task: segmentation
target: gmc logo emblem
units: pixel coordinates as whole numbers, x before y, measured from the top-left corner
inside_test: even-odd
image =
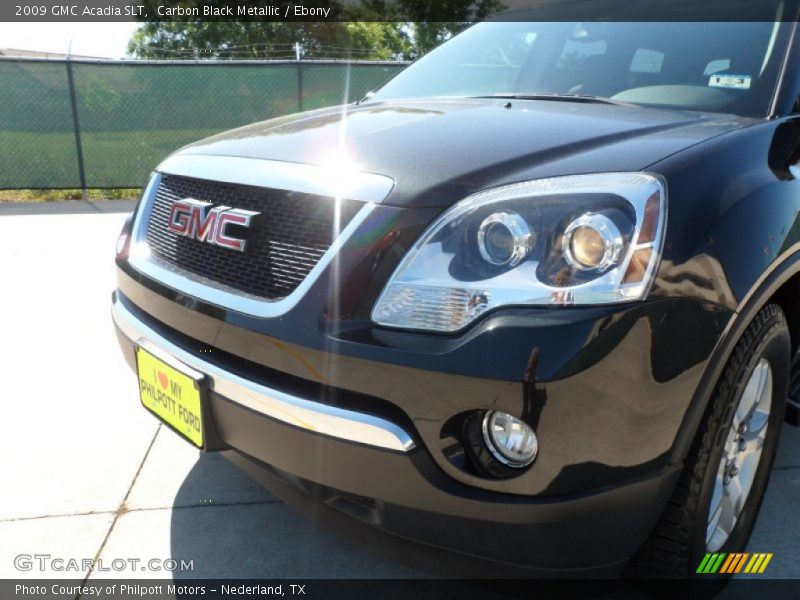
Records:
[[[240,239],[228,234],[226,228],[231,224],[243,227],[249,227],[253,218],[259,214],[258,212],[236,209],[226,206],[214,206],[210,203],[188,198],[173,203],[168,225],[169,230],[176,234],[203,242],[243,252],[246,247],[246,240]]]

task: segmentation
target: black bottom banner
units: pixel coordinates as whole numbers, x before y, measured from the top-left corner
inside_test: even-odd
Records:
[[[441,579],[381,580],[346,579],[326,580],[208,580],[204,579],[148,580],[116,580],[112,579],[80,580],[0,580],[0,599],[134,600],[141,599],[164,600],[240,598],[271,599],[276,597],[321,600],[336,599],[408,599],[412,600],[447,599],[537,598],[598,598],[621,599],[673,598],[778,599],[800,598],[800,580],[743,579],[730,581],[711,578],[698,581],[656,581],[640,582],[604,580],[445,580]]]

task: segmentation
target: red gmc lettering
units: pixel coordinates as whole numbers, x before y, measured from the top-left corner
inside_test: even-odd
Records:
[[[173,203],[168,224],[169,230],[178,235],[243,252],[246,246],[246,240],[241,239],[227,233],[226,227],[231,224],[248,228],[254,216],[258,216],[258,212],[236,209],[226,206],[219,206],[215,207],[210,203],[189,198]]]
[[[244,252],[246,241],[227,235],[225,229],[228,224],[234,224],[248,227],[252,219],[255,214],[250,211],[231,211],[222,213],[219,217],[217,225],[215,244]]]

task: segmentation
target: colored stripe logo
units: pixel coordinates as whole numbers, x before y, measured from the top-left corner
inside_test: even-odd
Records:
[[[757,574],[764,573],[773,556],[773,553],[706,553],[696,572],[698,574],[736,574],[740,573]]]

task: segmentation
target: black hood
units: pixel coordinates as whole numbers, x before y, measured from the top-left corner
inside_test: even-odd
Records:
[[[400,206],[447,206],[480,189],[523,180],[583,173],[643,170],[662,159],[701,142],[752,123],[754,119],[627,106],[530,100],[508,102],[494,99],[391,102],[329,108],[259,123],[218,135],[182,149],[179,154],[223,155],[317,164],[333,149],[343,148],[360,170],[392,177],[397,184],[385,203]]]

